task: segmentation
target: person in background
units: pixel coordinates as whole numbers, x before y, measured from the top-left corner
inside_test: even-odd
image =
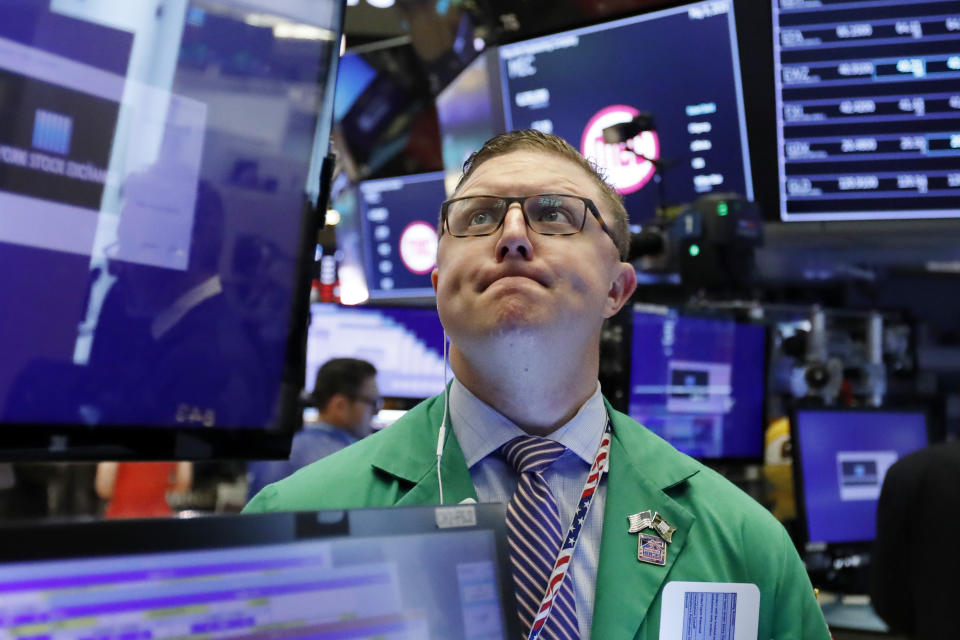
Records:
[[[437,265],[432,275],[439,317],[450,340],[450,366],[455,376],[447,392],[419,404],[390,427],[261,491],[245,508],[246,513],[479,501],[507,503],[506,526],[519,621],[523,629],[542,630],[541,638],[616,640],[661,637],[672,624],[678,637],[731,637],[735,613],[737,633],[767,640],[828,640],[829,632],[802,563],[785,529],[767,510],[714,471],[678,451],[604,400],[598,380],[602,326],[629,302],[636,287],[636,269],[628,262],[629,222],[620,196],[576,149],[559,137],[527,129],[494,137],[469,158],[452,198],[441,204]]]
[[[306,424],[293,438],[289,460],[252,462],[248,468],[249,496],[253,496],[266,486],[290,475],[299,469],[352,444],[370,433],[372,419],[382,406],[376,379],[377,370],[372,364],[364,360],[349,358],[336,358],[328,361],[320,367],[316,376],[314,388],[310,396],[310,404],[319,410],[319,421]]]
[[[190,462],[103,462],[98,465],[95,478],[96,493],[103,499],[108,501],[103,515],[107,518],[134,518],[170,516],[174,513],[167,500],[168,493],[186,493],[192,486],[193,468]]]
[[[893,631],[917,640],[937,640],[960,637],[956,608],[960,598],[960,552],[957,547],[960,536],[960,442],[950,442],[931,446],[903,457],[892,465],[885,474],[877,509],[877,533],[871,563],[871,600],[874,609]]]

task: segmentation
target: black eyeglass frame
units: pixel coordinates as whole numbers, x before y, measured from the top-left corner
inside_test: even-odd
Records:
[[[453,237],[463,238],[468,237],[482,237],[495,234],[503,225],[508,211],[513,203],[519,203],[524,220],[528,229],[540,235],[553,236],[564,236],[575,235],[583,231],[587,217],[584,215],[579,229],[570,233],[546,233],[538,231],[532,227],[523,202],[531,198],[559,196],[575,198],[582,201],[586,207],[584,213],[589,211],[600,225],[602,229],[610,238],[619,252],[619,247],[611,229],[603,220],[594,202],[588,198],[572,194],[546,193],[548,194],[536,194],[519,197],[511,197],[483,194],[454,198],[444,201],[441,206],[441,216],[442,228]],[[486,233],[456,235],[450,230],[447,219],[449,206],[453,203],[478,198],[493,198],[504,201],[506,205],[503,210],[504,214],[496,227]]]
[[[354,402],[360,402],[370,407],[375,414],[383,408],[384,402],[382,397],[378,398],[373,398],[360,394],[348,397]]]

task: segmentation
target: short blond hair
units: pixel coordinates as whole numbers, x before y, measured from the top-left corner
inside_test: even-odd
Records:
[[[621,197],[605,179],[600,169],[592,162],[582,155],[564,139],[558,136],[530,129],[513,131],[502,134],[488,140],[464,162],[462,175],[454,191],[454,198],[463,185],[478,167],[491,159],[516,151],[525,150],[540,151],[557,155],[570,160],[581,167],[600,189],[603,199],[603,204],[608,207],[613,217],[612,232],[621,260],[627,260],[629,251],[629,238],[628,215]]]

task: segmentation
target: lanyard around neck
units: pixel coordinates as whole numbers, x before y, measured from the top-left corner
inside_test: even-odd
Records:
[[[609,450],[611,439],[611,423],[608,415],[604,433],[593,463],[590,468],[575,514],[559,551],[536,617],[527,635],[528,640],[537,640],[549,617],[556,597],[567,574],[572,557],[599,483],[603,475],[609,469]]]

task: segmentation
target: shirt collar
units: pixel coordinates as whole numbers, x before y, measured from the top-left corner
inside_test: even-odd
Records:
[[[323,421],[319,421],[315,422],[304,422],[304,429],[322,431],[339,438],[347,440],[351,443],[356,442],[357,438],[350,433],[331,424]]]
[[[468,468],[473,466],[513,438],[526,435],[517,425],[474,395],[455,377],[449,391],[451,424],[464,455]],[[547,437],[562,444],[589,465],[593,463],[602,438],[607,415],[598,381],[595,391],[584,403],[572,419]]]

